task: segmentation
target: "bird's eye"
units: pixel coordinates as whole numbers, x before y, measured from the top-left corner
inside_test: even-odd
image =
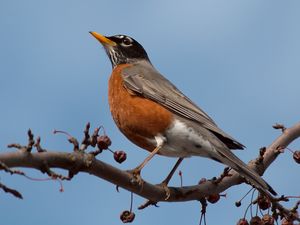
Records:
[[[130,38],[126,37],[122,40],[122,41],[124,45],[127,45],[128,46],[132,44],[132,40]]]

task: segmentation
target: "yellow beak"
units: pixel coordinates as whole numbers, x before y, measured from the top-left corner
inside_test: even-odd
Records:
[[[88,32],[97,39],[101,44],[106,45],[112,46],[116,46],[117,44],[113,41],[100,34],[96,32]]]

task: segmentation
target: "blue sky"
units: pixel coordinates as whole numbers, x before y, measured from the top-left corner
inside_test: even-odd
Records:
[[[300,26],[299,1],[237,1],[205,1],[201,0],[175,1],[170,0],[162,1],[70,1],[2,1],[0,3],[0,100],[1,104],[0,149],[6,151],[6,144],[13,142],[26,143],[26,132],[28,128],[41,137],[43,146],[49,149],[71,151],[71,147],[63,136],[52,135],[52,129],[64,130],[81,139],[84,125],[89,120],[93,127],[103,125],[113,141],[112,148],[126,150],[129,159],[119,166],[106,151],[98,158],[124,169],[134,168],[148,154],[132,144],[118,131],[111,118],[107,101],[107,81],[112,67],[101,46],[88,32],[96,31],[105,35],[124,34],[132,36],[144,46],[156,68],[206,111],[223,129],[247,146],[247,150],[236,153],[245,161],[255,158],[260,147],[270,144],[279,133],[270,127],[277,121],[289,126],[299,121],[300,71]],[[129,207],[130,193],[124,190],[117,193],[114,186],[104,181],[85,174],[78,175],[70,182],[63,182],[65,191],[60,194],[58,182],[33,182],[18,176],[13,177],[0,173],[1,182],[22,192],[25,200],[19,200],[0,192],[1,199],[0,210],[3,224],[106,224],[120,224],[119,213]],[[142,211],[135,209],[145,201],[136,195],[134,202],[136,217],[135,224],[199,224],[199,202],[173,203],[161,203],[159,208],[148,208]],[[264,177],[279,194],[299,195],[298,167],[293,161],[290,154],[284,154],[267,172]],[[236,209],[233,204],[249,189],[244,185],[227,190],[227,198],[214,205],[208,205],[207,224],[234,224],[244,213],[246,202],[243,207]],[[206,159],[192,158],[184,161],[181,168],[185,185],[196,184],[203,176],[208,178],[218,175],[224,166]],[[154,183],[159,183],[169,171],[176,160],[157,156],[143,169],[143,178]],[[40,178],[45,177],[41,173],[25,169],[31,176]],[[179,176],[174,176],[171,185],[179,185]],[[299,140],[291,146],[299,148]]]

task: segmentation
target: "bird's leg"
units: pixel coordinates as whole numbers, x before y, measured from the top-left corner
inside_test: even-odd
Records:
[[[165,179],[166,180],[163,180],[161,184],[169,185],[168,184],[169,182],[177,169],[179,165],[180,165],[184,158],[179,158],[174,166],[168,175]]]
[[[133,174],[134,178],[136,179],[139,184],[142,184],[143,182],[140,174],[142,169],[144,168],[144,167],[153,157],[162,147],[164,142],[163,139],[159,138],[156,139],[157,143],[157,146],[148,156],[141,164],[132,170],[129,170],[128,172]]]
[[[179,158],[174,166],[166,178],[159,184],[158,185],[163,187],[166,193],[165,201],[166,199],[167,201],[170,197],[170,190],[167,185],[169,185],[168,184],[178,167],[180,165],[184,158]],[[151,200],[147,200],[143,205],[139,207],[139,209],[143,209],[148,206],[150,205],[154,205],[157,206],[157,202]]]
[[[169,199],[170,195],[170,191],[167,185],[168,185],[168,184],[178,167],[180,165],[184,158],[179,158],[174,166],[168,175],[159,185],[163,187],[166,193],[166,197],[165,200]]]

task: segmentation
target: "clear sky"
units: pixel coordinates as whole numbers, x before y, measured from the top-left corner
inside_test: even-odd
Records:
[[[105,151],[99,158],[120,168],[129,169],[135,167],[146,157],[147,153],[130,143],[117,129],[111,118],[107,101],[107,81],[112,67],[101,46],[88,32],[96,31],[105,35],[124,34],[132,36],[144,46],[156,68],[206,111],[217,122],[219,126],[247,146],[247,150],[236,152],[245,162],[257,156],[259,148],[271,143],[279,133],[271,128],[272,124],[279,122],[289,126],[299,121],[300,71],[300,26],[299,1],[221,0],[208,1],[198,0],[176,1],[172,0],[136,1],[91,0],[87,1],[37,1],[8,1],[0,0],[0,100],[1,104],[0,117],[0,151],[7,151],[6,145],[12,142],[27,143],[26,131],[30,127],[35,134],[41,136],[43,146],[49,149],[71,151],[71,147],[64,136],[56,136],[51,133],[53,129],[65,130],[81,140],[85,123],[90,121],[93,127],[103,125],[113,141],[112,148],[126,150],[129,159],[121,165],[114,162],[110,153]],[[77,225],[120,224],[119,213],[128,208],[130,203],[130,193],[121,189],[120,193],[116,193],[114,185],[86,174],[79,174],[70,182],[63,182],[65,191],[60,194],[58,182],[34,182],[18,176],[11,177],[1,172],[0,181],[22,192],[25,200],[18,200],[0,191],[0,224],[22,225],[43,224],[68,224]],[[174,203],[161,203],[159,208],[150,207],[142,211],[135,209],[145,201],[136,195],[133,202],[136,214],[135,224],[198,224],[200,208],[198,202]],[[285,154],[268,170],[264,177],[279,194],[299,195],[299,167],[294,163],[290,154]],[[237,210],[233,204],[250,188],[244,184],[227,190],[227,198],[214,205],[208,205],[207,224],[234,224],[243,215],[247,201]],[[184,161],[181,167],[184,185],[196,184],[202,177],[210,178],[219,174],[224,166],[203,158],[192,158]],[[176,160],[157,156],[147,165],[142,174],[145,179],[153,183],[160,183]],[[25,171],[33,177],[44,178],[43,174],[29,170]],[[172,181],[172,185],[180,185],[177,174]],[[299,140],[291,147],[299,149]]]

